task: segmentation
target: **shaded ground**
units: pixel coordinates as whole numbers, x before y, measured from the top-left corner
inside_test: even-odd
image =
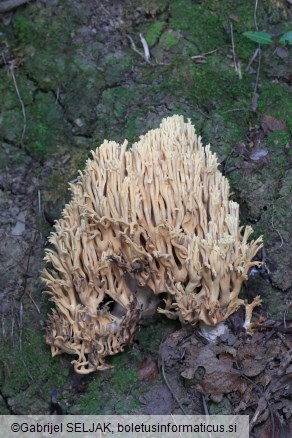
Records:
[[[138,378],[145,357],[157,362],[160,340],[180,326],[161,318],[140,330],[132,349],[110,360],[116,368],[81,380],[71,373],[67,356],[51,360],[49,349],[44,343],[44,327],[49,307],[47,298],[42,296],[38,274],[43,265],[42,259],[46,238],[68,197],[67,183],[74,178],[92,149],[106,138],[119,141],[126,138],[131,142],[150,128],[157,127],[163,117],[177,113],[192,119],[203,138],[219,156],[222,171],[228,176],[236,199],[241,205],[242,223],[251,223],[257,235],[263,234],[265,240],[264,271],[251,277],[247,286],[250,297],[261,293],[264,301],[262,312],[277,320],[288,320],[292,294],[291,207],[291,143],[292,121],[291,86],[291,48],[287,48],[288,55],[276,49],[279,37],[288,30],[291,10],[290,2],[261,0],[257,13],[258,27],[274,35],[274,46],[263,46],[256,111],[251,106],[258,65],[257,59],[245,70],[258,45],[242,36],[243,31],[255,29],[253,2],[172,0],[79,2],[51,0],[31,3],[1,17],[0,30],[0,214],[1,232],[0,255],[0,306],[1,328],[0,361],[0,413],[48,413],[56,401],[69,413],[113,413],[148,412],[153,409],[155,392],[165,401],[160,405],[172,412],[179,408],[168,390],[160,370],[152,381]],[[204,410],[201,394],[193,390],[191,400],[182,388],[181,369],[177,368],[171,381],[173,389],[193,414]],[[150,64],[133,49],[130,38],[143,55],[140,32],[147,41],[150,51]],[[240,62],[241,79],[235,70],[231,42],[232,32],[234,37],[237,68]],[[285,413],[279,408],[280,418],[291,419],[291,413]],[[216,407],[206,394],[206,402],[210,411]],[[230,403],[223,413],[228,413],[234,404]]]

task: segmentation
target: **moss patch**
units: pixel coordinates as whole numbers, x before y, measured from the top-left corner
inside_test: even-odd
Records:
[[[145,33],[145,38],[149,46],[152,47],[157,43],[162,32],[166,25],[164,22],[161,22],[158,21],[151,23],[148,27]]]
[[[56,387],[64,385],[64,377],[60,371],[60,363],[51,357],[49,349],[44,342],[44,333],[25,328],[22,335],[20,344],[20,335],[18,332],[18,345],[15,344],[17,337],[14,340],[1,338],[0,356],[2,372],[1,381],[1,392],[6,397],[12,397],[22,391],[26,391],[35,381],[44,389],[43,385],[53,377]]]
[[[68,126],[62,122],[62,116],[60,107],[56,101],[56,99],[52,93],[42,93],[40,92],[35,95],[34,104],[27,109],[27,125],[26,138],[29,139],[29,143],[28,147],[30,152],[35,158],[42,159],[47,155],[55,151],[58,142],[65,143],[66,133],[68,130]]]
[[[76,405],[69,409],[69,413],[88,414],[127,414],[136,412],[140,404],[139,400],[142,394],[149,390],[149,383],[138,379],[138,368],[145,356],[151,356],[155,361],[158,356],[159,345],[163,338],[180,325],[175,321],[171,321],[164,318],[160,317],[156,323],[141,328],[137,333],[134,345],[121,354],[108,359],[108,362],[113,368],[106,371],[97,373],[91,376],[88,384],[86,393],[80,397]]]

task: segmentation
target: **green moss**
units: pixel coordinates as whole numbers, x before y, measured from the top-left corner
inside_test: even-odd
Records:
[[[227,397],[224,397],[220,403],[218,403],[210,402],[208,407],[210,415],[232,415],[233,413],[233,408],[231,403]]]
[[[292,109],[291,98],[288,97],[290,93],[289,88],[286,84],[273,83],[272,81],[266,81],[261,84],[259,93],[260,95],[258,103],[258,110],[260,113],[270,115],[276,118],[286,121],[287,128],[290,133],[292,133]]]
[[[30,5],[30,7],[21,10],[17,10],[13,18],[12,23],[15,32],[15,36],[18,46],[18,50],[24,60],[23,68],[28,74],[34,80],[44,89],[58,87],[70,71],[70,65],[72,65],[72,50],[73,46],[71,42],[70,31],[72,24],[68,11],[54,15],[53,8],[45,8],[34,5]]]
[[[171,29],[185,31],[187,37],[197,44],[198,48],[203,52],[215,49],[217,47],[225,42],[225,36],[224,31],[217,13],[209,10],[203,5],[193,2],[190,0],[178,0],[170,4],[170,20],[169,24]]]
[[[110,86],[116,83],[119,83],[121,77],[131,70],[133,66],[133,59],[129,55],[122,51],[117,51],[114,53],[110,53],[104,56],[100,64],[99,70],[102,74],[106,84]]]
[[[35,26],[33,21],[30,16],[18,13],[17,13],[14,18],[13,22],[13,26],[18,35],[18,40],[26,43],[29,42],[34,41],[37,39],[38,35],[38,30]]]
[[[283,299],[283,296],[280,291],[268,284],[267,283],[264,293],[263,300],[263,304],[269,309],[269,313],[272,319],[279,320],[285,315],[286,320],[290,320],[292,317],[292,312],[287,305]]]
[[[34,157],[38,159],[43,159],[48,154],[54,152],[56,145],[56,141],[60,140],[66,136],[66,126],[61,122],[62,118],[60,108],[56,101],[55,97],[50,93],[40,93],[42,92],[36,94],[33,106],[28,107],[26,111],[27,117],[27,123],[26,138],[27,148]]]
[[[80,407],[81,412],[87,415],[95,415],[100,413],[102,406],[102,401],[103,399],[101,387],[101,382],[98,377],[100,376],[95,376],[90,382],[88,387],[88,391],[79,398],[78,403]]]
[[[170,1],[171,0],[158,0],[160,1],[154,0],[139,0],[139,1],[135,3],[140,3],[146,13],[154,17],[159,13],[160,13],[166,9]],[[132,6],[130,2],[130,6],[132,9]]]
[[[189,59],[177,57],[168,68],[168,72],[162,85],[167,91],[170,91],[178,97],[187,96],[190,102],[209,112],[213,110],[220,112],[225,119],[238,123],[238,115],[236,111],[241,108],[244,115],[248,100],[251,95],[252,85],[250,77],[245,77],[240,81],[234,70],[229,67],[222,61],[221,56],[217,55],[207,60],[207,64],[201,65],[195,64]]]
[[[163,315],[155,323],[145,327],[141,327],[136,336],[136,339],[140,350],[145,356],[149,354],[155,359],[158,355],[159,346],[162,340],[168,335],[180,327],[178,321],[171,320],[167,320]]]
[[[138,379],[137,373],[134,371],[129,351],[127,351],[112,358],[111,363],[115,368],[93,375],[89,384],[88,385],[86,394],[82,395],[78,402],[80,413],[87,414],[124,414],[128,413],[137,406],[138,401],[134,393],[137,389],[135,384]],[[125,392],[128,395],[125,397]]]
[[[111,382],[117,390],[123,392],[132,384],[138,380],[138,377],[136,372],[130,368],[122,367],[115,367]]]
[[[1,134],[4,139],[9,142],[15,143],[15,144],[20,146],[23,129],[23,116],[20,108],[0,113],[0,128]]]
[[[289,145],[290,139],[290,135],[285,131],[277,131],[279,132],[274,132],[267,137],[266,141],[266,145],[269,151],[270,165],[268,169],[266,169],[266,173],[268,172],[276,180],[284,176],[285,172],[289,167],[289,163],[287,160],[287,156],[285,152],[285,148],[288,143]]]
[[[117,119],[125,117],[129,109],[129,105],[133,105],[136,101],[137,97],[133,88],[119,86],[121,87],[116,87],[112,89],[108,89],[103,92],[102,97],[102,101],[105,108],[105,113],[109,114],[113,114]]]
[[[51,357],[50,351],[44,341],[44,333],[40,331],[24,328],[20,341],[20,334],[15,334],[14,341],[10,339],[1,339],[0,356],[3,372],[1,390],[5,397],[11,397],[18,393],[27,389],[32,383],[37,382],[41,385],[48,380],[53,378],[56,386],[64,384],[64,376],[60,371],[59,361]]]
[[[2,70],[0,73],[0,84],[1,106],[1,111],[5,110],[18,109],[21,111],[21,106],[12,77],[7,74],[7,72]],[[20,70],[14,69],[14,75],[18,90],[24,105],[30,105],[33,101],[33,96],[36,86],[24,76]]]
[[[58,49],[62,46],[67,44],[69,36],[68,31],[71,28],[70,15],[67,11],[57,15],[54,12],[52,8],[40,8],[36,5],[31,5],[31,7],[21,10],[17,10],[13,18],[12,24],[19,44],[19,48],[27,47],[31,45],[34,47],[46,47],[47,50]]]
[[[167,30],[167,31],[163,33],[160,39],[160,41],[159,43],[161,47],[169,49],[172,47],[177,45],[179,41],[179,34],[171,30]]]
[[[150,47],[154,46],[158,41],[161,34],[166,24],[163,22],[156,21],[152,23],[151,23],[146,31],[145,36],[145,38],[147,42]]]

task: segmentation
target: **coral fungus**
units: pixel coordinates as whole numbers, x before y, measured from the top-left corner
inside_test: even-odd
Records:
[[[227,179],[219,172],[217,158],[208,145],[204,147],[190,122],[185,123],[182,116],[173,116],[163,120],[159,129],[151,130],[127,151],[127,140],[121,145],[111,141],[106,141],[92,153],[93,157],[87,161],[85,170],[75,184],[71,184],[72,200],[66,207],[50,238],[52,249],[48,249],[45,258],[53,267],[50,271],[44,269],[43,280],[48,288],[56,307],[49,319],[46,341],[51,345],[53,354],[66,353],[78,355],[73,364],[77,372],[86,373],[107,367],[104,358],[120,351],[132,340],[141,309],[146,304],[143,295],[145,290],[151,290],[154,295],[166,293],[165,307],[158,310],[170,317],[177,317],[191,324],[201,321],[210,326],[215,326],[237,310],[244,302],[238,297],[242,283],[246,278],[250,268],[258,264],[253,258],[262,246],[262,239],[248,241],[253,229],[239,227],[239,205],[229,199],[229,185]]]

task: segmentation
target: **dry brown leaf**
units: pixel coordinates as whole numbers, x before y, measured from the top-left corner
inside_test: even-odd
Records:
[[[209,395],[212,401],[219,403],[223,398],[224,394],[228,394],[232,391],[238,391],[241,395],[245,392],[247,385],[245,381],[241,377],[239,372],[233,368],[233,360],[227,357],[220,357],[217,364],[214,363],[214,369],[205,374],[203,381],[197,385],[197,389],[201,390],[204,394]]]
[[[286,129],[286,122],[282,120],[280,120],[268,115],[264,115],[262,118],[261,123],[262,128],[265,134],[268,135],[272,133],[273,132],[280,131]]]
[[[253,377],[258,375],[265,369],[266,365],[265,348],[257,345],[252,344],[252,349],[250,345],[245,345],[239,348],[237,358],[240,362],[241,368],[244,374],[249,377]]]
[[[154,384],[156,382],[158,374],[158,370],[156,362],[151,358],[152,357],[147,356],[140,365],[138,371],[138,375],[141,380],[148,380],[150,384]]]
[[[197,387],[202,392],[206,395],[209,395],[214,402],[220,402],[225,394],[227,394],[232,391],[238,391],[242,394],[245,390],[247,385],[241,377],[240,372],[233,367],[234,360],[233,355],[226,352],[226,347],[223,345],[213,345],[209,344],[201,348],[192,345],[186,354],[186,369],[180,374],[187,379],[193,379],[199,367],[203,367],[205,370],[205,374],[203,379]]]
[[[188,332],[186,329],[182,329],[173,333],[166,338],[164,342],[162,342],[159,348],[159,365],[163,364],[167,367],[168,366],[172,366],[180,360],[181,355],[178,347],[181,342],[185,336],[187,336]]]

